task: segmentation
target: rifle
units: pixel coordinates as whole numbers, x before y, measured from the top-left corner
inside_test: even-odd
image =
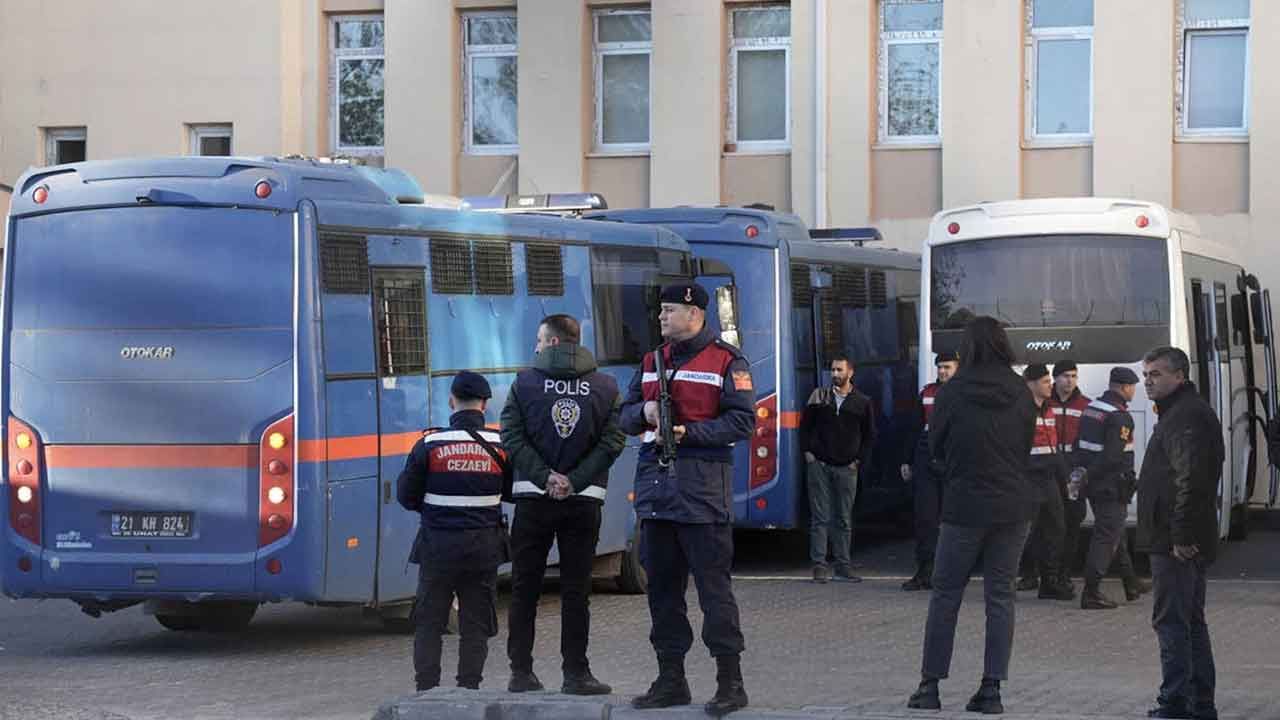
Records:
[[[670,467],[676,459],[676,443],[674,431],[674,422],[669,385],[664,359],[664,346],[659,346],[654,352],[654,362],[659,384],[658,405],[659,412],[658,431],[661,440],[658,464],[663,467]]]

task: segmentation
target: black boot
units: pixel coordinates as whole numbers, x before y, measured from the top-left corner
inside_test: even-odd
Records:
[[[691,704],[691,694],[684,671],[683,656],[666,657],[658,656],[659,675],[645,694],[636,697],[630,702],[635,709],[654,709]]]
[[[745,691],[741,672],[739,655],[716,656],[717,670],[717,689],[715,695],[704,707],[705,711],[711,716],[720,717],[745,707],[748,703],[748,698]]]
[[[1039,586],[1038,598],[1066,601],[1075,600],[1075,592],[1074,588],[1070,583],[1062,584],[1056,575],[1050,575],[1041,579]]]
[[[910,697],[907,706],[912,709],[940,710],[941,706],[937,678],[923,677],[918,688]]]
[[[1037,590],[1040,585],[1039,579],[1034,576],[1023,576],[1018,582],[1015,589],[1020,592],[1024,592]]]
[[[931,580],[932,568],[927,565],[922,565],[916,570],[915,574],[901,585],[902,591],[914,591],[927,590],[931,589]]]
[[[1087,583],[1081,595],[1081,609],[1089,610],[1108,609],[1114,609],[1119,606],[1100,591],[1100,584],[1091,584]]]
[[[999,689],[999,681],[990,679],[984,678],[979,689],[971,698],[966,706],[966,711],[987,714],[1000,714],[1004,712]]]
[[[609,695],[612,691],[611,686],[600,681],[592,675],[589,669],[575,672],[565,672],[561,690],[562,694],[577,695]]]
[[[1141,596],[1151,591],[1152,587],[1151,582],[1134,576],[1123,581],[1126,600],[1132,602],[1139,600]]]
[[[545,688],[532,670],[517,670],[513,669],[511,678],[508,687],[508,691],[514,693],[518,693],[534,691],[540,691]]]

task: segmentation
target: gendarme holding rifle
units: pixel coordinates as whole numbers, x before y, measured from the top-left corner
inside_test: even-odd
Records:
[[[747,360],[738,349],[717,339],[706,323],[707,292],[696,284],[670,286],[662,292],[659,319],[665,344],[659,348],[669,381],[672,424],[668,432],[677,449],[669,467],[661,466],[660,387],[654,352],[647,353],[624,401],[620,425],[627,434],[645,434],[635,481],[635,507],[640,526],[640,552],[648,579],[648,598],[652,622],[651,641],[657,654],[660,674],[647,693],[632,700],[635,707],[645,709],[690,704],[691,695],[684,671],[684,659],[694,640],[684,600],[690,572],[694,577],[704,618],[702,638],[717,662],[717,692],[705,708],[711,715],[722,715],[747,705],[739,662],[744,643],[730,578],[732,555],[732,444],[750,438],[754,428],[754,391]]]

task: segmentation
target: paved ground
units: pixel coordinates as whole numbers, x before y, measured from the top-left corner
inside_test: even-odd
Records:
[[[135,608],[93,620],[65,601],[0,601],[0,718],[314,718],[369,718],[379,705],[411,688],[410,639],[386,633],[358,610],[283,605],[264,608],[245,634],[222,636],[165,631]],[[805,581],[803,538],[789,534],[740,535],[737,589],[749,646],[744,665],[753,706],[786,709],[820,706],[849,709],[873,717],[940,717],[905,711],[902,704],[916,682],[927,595],[902,593],[897,587],[910,566],[910,543],[890,538],[860,542],[855,559],[865,565],[866,583],[817,586]],[[1149,599],[1113,612],[1085,612],[1070,604],[1028,599],[1019,604],[1015,659],[1005,694],[1007,708],[1029,717],[1143,716],[1158,680],[1155,639],[1149,625]],[[1218,661],[1220,709],[1224,718],[1280,720],[1280,532],[1255,533],[1249,542],[1227,546],[1209,591],[1209,618]],[[646,638],[648,619],[644,597],[599,594],[594,597],[593,665],[621,696],[643,692],[656,669]],[[962,614],[952,680],[942,684],[944,707],[959,710],[981,673],[981,594],[972,591]],[[537,671],[547,686],[558,686],[558,601],[553,593],[545,599],[540,616]],[[713,664],[700,647],[689,658],[695,700],[709,698],[714,686]],[[493,641],[485,687],[500,690],[507,680],[504,633]],[[456,663],[456,644],[446,641],[446,668]]]

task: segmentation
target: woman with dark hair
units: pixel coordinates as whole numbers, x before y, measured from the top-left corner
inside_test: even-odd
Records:
[[[930,453],[936,464],[943,467],[946,487],[923,650],[922,681],[907,706],[922,709],[941,709],[938,681],[949,676],[958,614],[965,589],[979,558],[983,561],[986,632],[984,671],[981,686],[966,706],[968,711],[996,714],[1003,712],[998,684],[1007,677],[1014,632],[1015,586],[1019,557],[1028,535],[1033,497],[1027,483],[1027,466],[1035,428],[1036,405],[1022,378],[1010,369],[1015,357],[1007,335],[996,319],[984,315],[967,324],[960,348],[960,371],[938,393],[930,425]]]

